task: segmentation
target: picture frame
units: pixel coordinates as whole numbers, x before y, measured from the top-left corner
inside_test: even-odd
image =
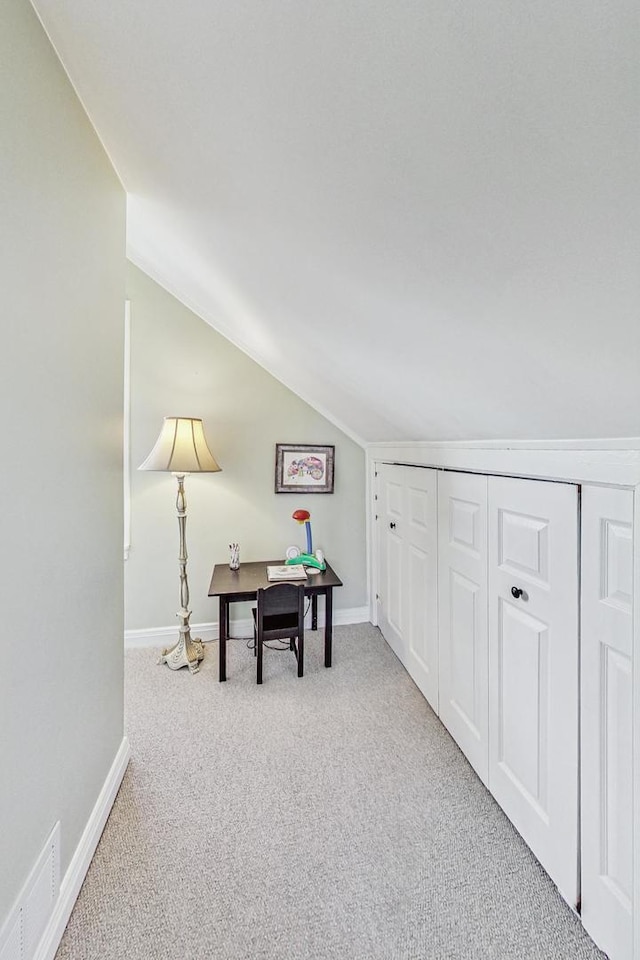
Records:
[[[331,445],[324,445],[276,443],[275,472],[275,493],[321,493],[330,494],[334,492],[334,475],[335,447]]]

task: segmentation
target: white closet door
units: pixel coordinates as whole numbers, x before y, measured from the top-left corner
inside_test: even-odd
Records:
[[[407,669],[434,711],[438,713],[438,622],[437,599],[437,475],[435,471],[422,468],[407,468],[405,487],[407,501],[405,534],[406,548],[406,592],[407,612],[405,620],[408,646]]]
[[[575,485],[492,477],[489,481],[489,703],[490,717],[489,788],[569,903],[576,904],[578,896],[578,499]]]
[[[404,563],[403,531],[405,524],[405,499],[403,468],[381,463],[377,468],[378,564],[378,583],[377,592],[378,624],[385,639],[402,662],[406,662],[406,643],[404,623],[405,587],[402,570]]]
[[[417,467],[380,464],[378,468],[378,510],[380,561],[380,571],[378,595],[378,621],[384,635],[434,710],[438,709],[437,571],[437,491],[435,471]]]
[[[632,548],[633,492],[601,487],[584,487],[582,495],[582,579],[581,708],[582,739],[581,743],[582,922],[594,941],[613,960],[632,960],[632,951],[632,609],[633,555]]]
[[[488,783],[488,663],[487,604],[487,476],[450,472],[441,472],[438,477],[438,587],[439,609],[439,714],[442,721],[484,783]]]

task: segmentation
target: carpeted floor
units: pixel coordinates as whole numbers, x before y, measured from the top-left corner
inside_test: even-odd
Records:
[[[595,960],[602,957],[530,852],[487,792],[375,628],[363,625],[335,629],[333,669],[323,669],[321,635],[308,634],[306,676],[297,679],[293,654],[267,651],[263,686],[255,685],[255,660],[242,640],[229,644],[227,684],[217,683],[217,644],[210,644],[199,675],[156,666],[157,650],[131,650],[126,657],[126,723],[132,749],[131,762],[59,950],[57,960],[470,960]]]

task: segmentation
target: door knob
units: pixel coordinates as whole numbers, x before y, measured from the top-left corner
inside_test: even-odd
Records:
[[[390,529],[394,530],[396,527],[396,526],[395,522],[390,522],[389,525]]]
[[[517,599],[521,597],[523,593],[522,589],[515,586],[514,585],[511,589],[511,593],[514,598]]]

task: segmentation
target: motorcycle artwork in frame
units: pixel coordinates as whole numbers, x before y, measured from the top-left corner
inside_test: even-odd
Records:
[[[334,445],[317,445],[276,443],[275,478],[275,493],[334,493],[334,471],[335,449]]]

